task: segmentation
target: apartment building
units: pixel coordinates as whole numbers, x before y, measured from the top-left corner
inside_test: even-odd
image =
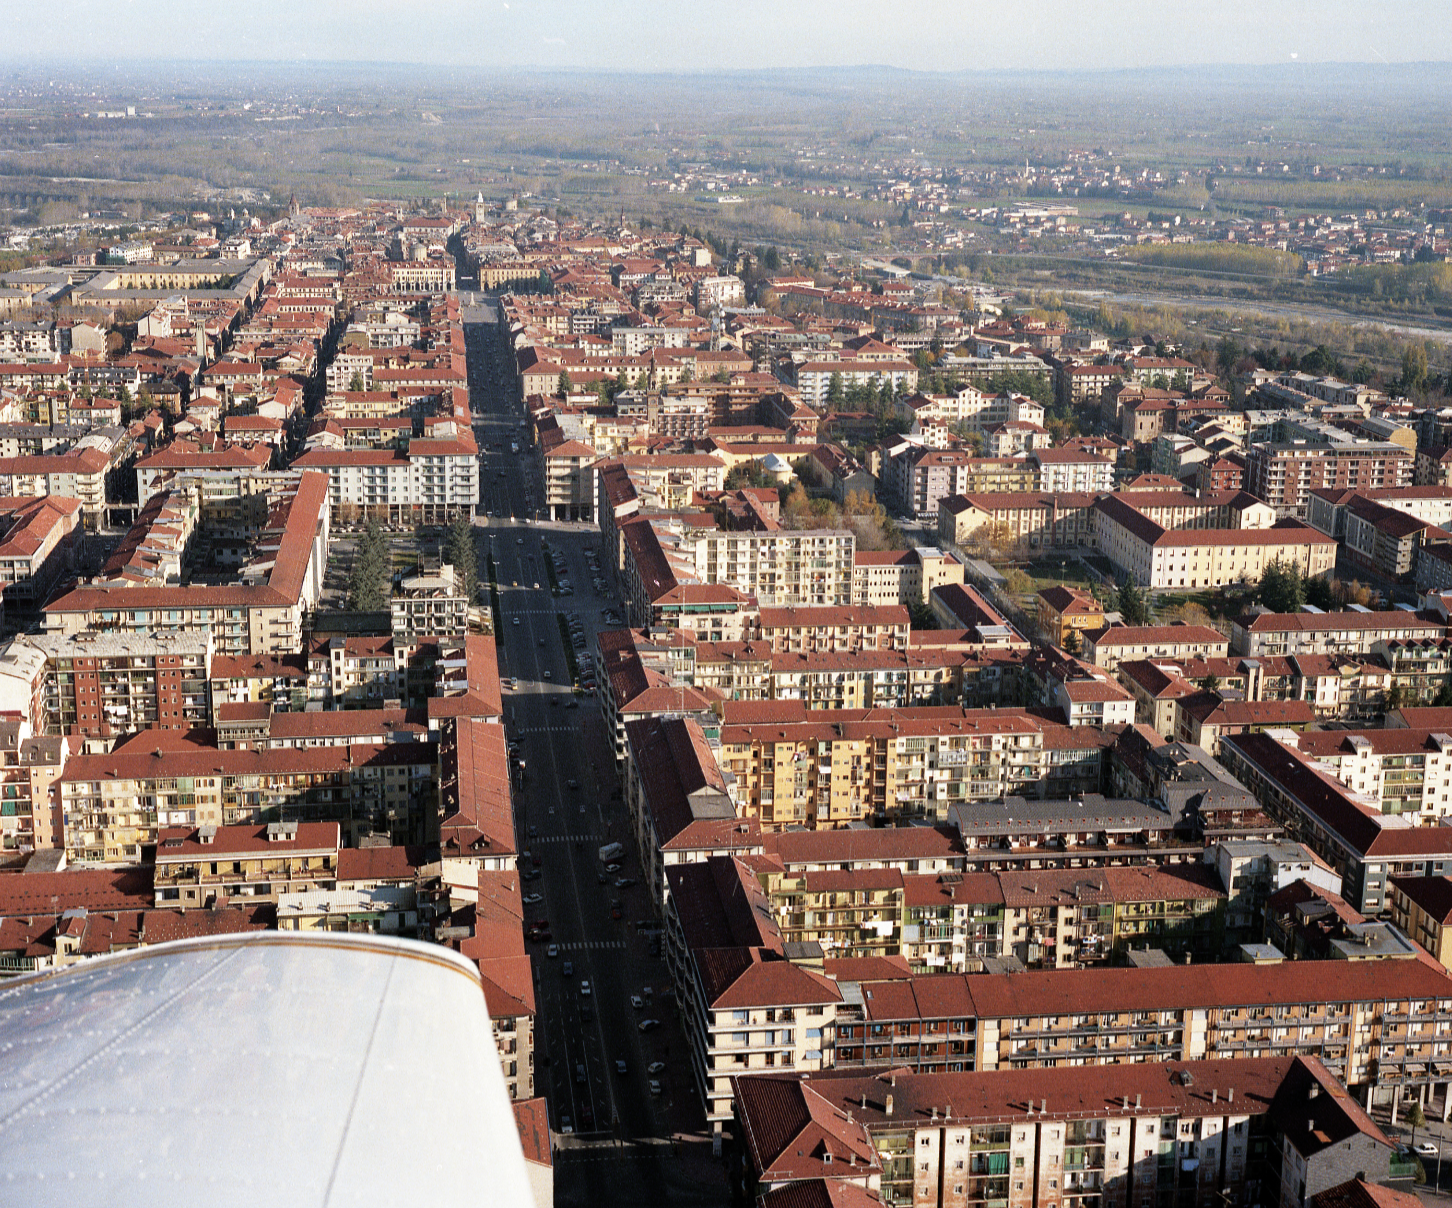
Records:
[[[452,565],[446,563],[435,567],[419,567],[413,574],[404,576],[395,587],[390,602],[394,639],[410,646],[422,638],[467,636],[469,629],[469,601],[463,578]]]
[[[282,486],[271,500],[268,516],[233,586],[78,585],[43,608],[43,629],[62,636],[88,631],[211,633],[217,655],[285,655],[301,647],[303,616],[315,607],[320,596],[327,557],[329,522],[327,482],[322,474],[304,473]]]
[[[1114,488],[1114,465],[1112,461],[1078,449],[1039,449],[1029,454],[1027,461],[1038,470],[1037,490],[1048,493],[1067,492],[1108,492]]]
[[[929,605],[935,590],[964,584],[964,566],[956,554],[933,547],[924,546],[900,551],[864,551],[854,553],[852,571],[852,603],[857,606],[878,607],[897,605]]]
[[[1396,610],[1373,612],[1354,606],[1346,612],[1326,613],[1309,606],[1301,612],[1289,614],[1264,613],[1243,615],[1231,623],[1230,650],[1241,656],[1360,655],[1370,654],[1378,642],[1439,641],[1449,635],[1448,622],[1434,614]]]
[[[1408,816],[1379,814],[1374,798],[1348,787],[1293,746],[1271,734],[1243,734],[1225,738],[1220,755],[1227,769],[1252,793],[1290,839],[1304,843],[1341,877],[1339,893],[1358,912],[1371,918],[1387,912],[1389,876],[1438,876],[1452,874],[1452,827],[1440,825],[1416,826]]]
[[[61,826],[54,790],[55,783],[63,772],[70,752],[68,743],[59,736],[37,736],[28,717],[0,717],[0,850],[7,861],[29,852],[51,849],[59,845]]]
[[[829,395],[834,378],[844,388],[856,385],[870,385],[879,390],[886,384],[894,394],[914,391],[917,387],[918,370],[911,362],[897,360],[885,361],[853,359],[849,360],[811,360],[795,367],[795,385],[804,404],[820,412],[829,408]]]
[[[81,500],[55,495],[38,498],[0,498],[0,598],[7,613],[35,610],[43,603],[62,576],[74,568],[83,530]]]
[[[1244,963],[1177,967],[1068,969],[1007,974],[936,974],[862,984],[836,1016],[835,1067],[898,1065],[920,1073],[1133,1065],[1221,1058],[1314,1057],[1368,1104],[1447,1085],[1447,1075],[1437,1061],[1452,1014],[1452,979],[1442,970],[1418,961],[1302,961],[1254,965]]]
[[[1053,645],[1064,648],[1071,632],[1077,635],[1104,628],[1104,606],[1091,593],[1066,585],[1056,585],[1038,592],[1036,599],[1036,617],[1039,629]],[[1082,635],[1073,640],[1082,646]]]
[[[822,710],[812,716],[799,704],[790,712],[786,702],[727,702],[722,710],[720,766],[732,776],[729,793],[740,813],[758,820],[765,831],[795,826],[827,827],[869,820],[945,819],[955,802],[1002,799],[1007,794],[1051,798],[1098,791],[1105,735],[1098,730],[1057,725],[1021,711],[927,707],[902,710]]]
[[[898,502],[919,520],[936,519],[942,502],[949,497],[992,491],[1023,491],[1073,489],[1069,487],[1041,487],[1041,471],[1036,464],[1005,458],[980,458],[969,450],[908,447],[883,474],[895,486]],[[1063,476],[1055,472],[1050,475],[1056,480]]]
[[[699,583],[724,584],[757,598],[761,604],[844,607],[856,602],[852,596],[855,544],[855,536],[848,530],[780,530],[773,532],[725,532],[713,529],[687,535],[684,552],[691,560]]]
[[[1323,576],[1335,566],[1337,541],[1315,529],[1295,521],[1282,521],[1268,528],[1168,530],[1119,497],[1107,497],[1094,504],[1096,538],[1099,550],[1138,585],[1154,589],[1198,589],[1258,581],[1271,563],[1297,566],[1305,577]]]
[[[1391,921],[1445,968],[1452,969],[1452,876],[1394,876],[1388,880]]]
[[[67,859],[101,863],[136,863],[144,846],[157,844],[162,828],[255,825],[271,821],[334,821],[347,824],[351,841],[385,832],[397,843],[420,841],[437,808],[438,747],[434,743],[358,744],[298,749],[211,749],[158,730],[140,735],[109,753],[71,756],[58,782]]]
[[[756,873],[766,892],[784,943],[817,944],[831,958],[900,957],[915,973],[982,971],[986,962],[1009,958],[1028,968],[1081,968],[1124,959],[1129,950],[1152,946],[1178,958],[1213,959],[1220,956],[1226,895],[1214,873],[1199,864],[1158,868],[1043,869],[913,874],[894,867],[780,870],[765,864]]]
[[[815,1072],[831,1067],[835,1020],[844,996],[834,980],[785,958],[765,894],[740,860],[718,859],[667,868],[666,941],[695,1083],[705,1105],[707,1122],[718,1135],[732,1116],[732,1077],[754,1070]]]
[[[899,603],[882,605],[864,605],[845,608],[761,608],[749,637],[764,642],[776,651],[793,652],[876,650],[903,650],[907,648],[910,629],[909,609]]]
[[[375,518],[387,523],[444,524],[460,515],[470,515],[479,498],[478,450],[468,429],[461,426],[454,434],[443,433],[431,438],[411,438],[403,449],[314,449],[304,453],[292,463],[296,469],[325,471],[329,480],[328,497],[333,520]]]
[[[1043,406],[1025,395],[1008,393],[987,395],[970,384],[949,395],[932,395],[916,394],[896,400],[894,413],[910,421],[940,421],[950,425],[961,424],[980,432],[1010,421],[1042,426],[1045,414]]]
[[[182,730],[208,725],[210,715],[208,682],[213,644],[211,632],[131,633],[84,631],[70,634],[50,633],[22,635],[14,639],[45,659],[44,725],[46,732],[92,738],[112,738],[151,728]]]
[[[1225,658],[1230,644],[1223,634],[1207,626],[1176,624],[1165,626],[1137,626],[1115,625],[1100,629],[1082,631],[1085,660],[1113,672],[1122,661],[1151,659]]]
[[[990,1202],[1021,1208],[1147,1208],[1171,1203],[1196,1208],[1264,1202],[1288,1207],[1415,1208],[1380,1183],[1409,1169],[1387,1137],[1315,1056],[1269,1057],[1073,1069],[943,1073],[826,1073],[805,1077],[765,1073],[737,1076],[734,1089],[750,1178],[765,1192],[760,1204],[913,1205],[923,1208],[961,1208]]]
[[[153,876],[155,906],[188,909],[213,909],[219,902],[240,899],[278,902],[280,895],[335,889],[338,881],[341,836],[338,822],[280,822],[253,826],[168,827],[159,829]]]
[[[1360,796],[1378,804],[1382,815],[1409,815],[1417,825],[1442,825],[1452,808],[1452,738],[1437,730],[1417,728],[1399,728],[1306,733],[1295,738],[1295,748],[1327,769]]]
[[[984,493],[968,496],[944,498],[938,513],[937,531],[945,541],[962,546],[977,539],[998,550],[1077,551],[1095,546],[1096,528],[1093,509],[1097,496],[1091,493]]]
[[[1355,439],[1346,433],[1343,440],[1318,440],[1268,441],[1250,445],[1246,452],[1246,490],[1274,508],[1278,517],[1306,519],[1313,490],[1393,488],[1411,486],[1415,462],[1412,453],[1396,443]]]

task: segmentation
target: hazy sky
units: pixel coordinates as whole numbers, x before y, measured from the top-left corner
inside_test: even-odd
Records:
[[[735,0],[731,4],[678,0],[0,0],[0,61],[171,59],[403,61],[504,68],[550,66],[659,71],[877,64],[933,70],[988,68],[1115,68],[1198,63],[1385,62],[1452,61],[1452,28],[1445,0],[1160,0],[1022,0],[1018,4],[994,0]]]

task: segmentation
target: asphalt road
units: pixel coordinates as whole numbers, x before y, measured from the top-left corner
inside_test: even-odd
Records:
[[[543,900],[526,906],[526,920],[548,919],[554,958],[545,942],[531,943],[536,984],[535,1091],[547,1097],[555,1144],[555,1202],[562,1205],[725,1204],[729,1198],[719,1166],[700,1156],[703,1116],[691,1087],[688,1058],[673,1006],[668,971],[635,921],[656,919],[646,886],[615,887],[615,877],[639,877],[638,861],[628,843],[619,873],[606,874],[597,856],[603,843],[629,838],[605,728],[595,697],[574,694],[556,613],[574,611],[586,628],[590,654],[611,598],[594,594],[586,551],[600,542],[594,526],[534,521],[537,486],[516,403],[496,387],[494,330],[469,322],[470,368],[484,507],[495,515],[476,521],[482,579],[490,553],[495,557],[503,623],[498,639],[502,676],[516,678],[517,687],[504,695],[507,734],[526,764],[516,783],[516,816],[524,873],[539,873],[521,887]],[[563,553],[575,596],[552,597],[541,540]],[[653,993],[640,1010],[630,1004],[649,987]],[[643,1034],[637,1024],[650,1017],[661,1026]],[[667,1067],[653,1077],[646,1068],[659,1060]],[[651,1076],[661,1083],[659,1096],[648,1091]],[[612,903],[619,901],[622,918],[611,918]],[[521,454],[510,453],[510,440],[520,442]],[[561,1134],[567,1116],[574,1132]]]

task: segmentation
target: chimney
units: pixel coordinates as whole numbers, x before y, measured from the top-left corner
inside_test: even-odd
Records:
[[[1046,1099],[1041,1099],[1040,1104],[1040,1114],[1046,1114],[1047,1109],[1046,1106]]]
[[[1212,1104],[1218,1103],[1218,1089],[1212,1087]]]
[[[1128,1096],[1127,1094],[1123,1096],[1122,1105],[1122,1110],[1127,1111],[1129,1104]]]
[[[938,1117],[937,1112],[936,1106],[932,1106],[930,1119],[936,1121]]]
[[[885,1107],[885,1115],[889,1117],[893,1115],[894,1105],[894,1096],[890,1093],[886,1096]]]
[[[1136,1094],[1135,1099],[1135,1108],[1137,1111],[1141,1109],[1141,1094]]]
[[[1227,1102],[1233,1104],[1235,1092],[1233,1087],[1229,1087],[1227,1094]]]

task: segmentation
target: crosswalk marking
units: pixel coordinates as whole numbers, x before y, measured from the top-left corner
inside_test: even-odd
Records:
[[[627,945],[622,939],[615,941],[593,941],[567,942],[557,944],[558,949],[563,952],[587,950],[624,949]]]
[[[540,844],[553,843],[588,842],[597,844],[603,836],[588,834],[577,834],[575,835],[556,835],[537,837],[532,841]]]

